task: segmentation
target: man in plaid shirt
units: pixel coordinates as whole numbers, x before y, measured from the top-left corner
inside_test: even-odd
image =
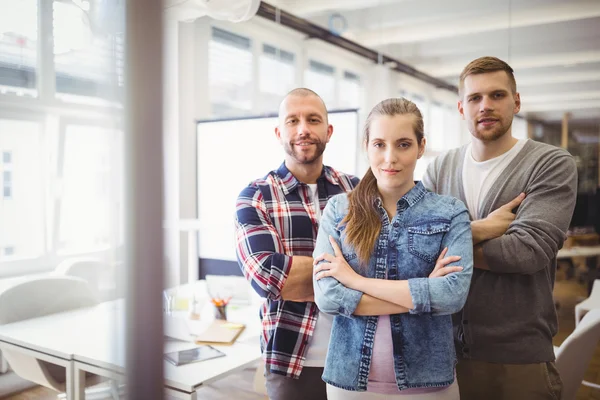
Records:
[[[265,301],[260,311],[263,328],[261,347],[266,365],[265,374],[267,391],[270,399],[326,399],[326,387],[321,378],[333,317],[320,312],[313,301],[313,262],[312,255],[318,230],[318,219],[329,198],[337,194],[351,191],[358,182],[357,178],[342,173],[323,165],[323,153],[334,129],[329,125],[325,104],[317,94],[308,89],[300,88],[290,92],[282,102],[279,111],[279,126],[275,128],[275,134],[286,152],[285,161],[278,169],[253,182],[240,193],[236,207],[237,256],[241,269],[253,288]]]

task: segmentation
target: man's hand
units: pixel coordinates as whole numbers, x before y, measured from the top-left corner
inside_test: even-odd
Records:
[[[525,193],[521,193],[520,195],[508,203],[500,207],[488,215],[486,218],[472,222],[471,225],[473,237],[473,244],[476,245],[484,241],[499,237],[506,233],[510,224],[514,221],[515,217],[513,210],[519,206],[526,196]]]

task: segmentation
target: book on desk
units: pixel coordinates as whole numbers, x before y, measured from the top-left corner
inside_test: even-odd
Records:
[[[243,324],[219,320],[215,320],[202,332],[196,335],[195,334],[194,343],[199,344],[232,345],[239,336],[245,330],[245,325]]]

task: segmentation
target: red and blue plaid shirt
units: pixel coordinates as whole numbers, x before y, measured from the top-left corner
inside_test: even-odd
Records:
[[[281,298],[281,291],[286,281],[294,256],[312,256],[318,231],[318,222],[308,186],[298,181],[283,163],[277,171],[272,171],[262,179],[254,181],[239,194],[236,206],[237,259],[244,274],[253,288],[265,301],[260,311],[263,329],[261,348],[267,367],[273,373],[295,378],[299,377],[304,363],[308,340],[313,333],[318,313],[315,303],[286,301]],[[358,182],[358,178],[336,171],[324,165],[323,171],[317,182],[320,209],[323,210],[329,198],[337,194],[351,191]]]

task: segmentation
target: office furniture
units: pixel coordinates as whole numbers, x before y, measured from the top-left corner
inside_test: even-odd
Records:
[[[100,282],[103,276],[110,272],[111,266],[104,262],[95,259],[81,258],[70,258],[61,262],[52,273],[53,275],[74,276],[85,280],[94,288],[99,292],[100,288]]]
[[[592,290],[590,296],[586,299],[580,303],[575,306],[575,319],[576,325],[578,324],[586,313],[593,309],[600,309],[600,279],[596,279],[593,284]]]
[[[98,301],[88,283],[82,279],[62,276],[44,276],[18,282],[0,292],[0,325],[15,323],[24,320],[31,321],[44,316],[50,316],[64,311],[96,305]],[[38,357],[30,351],[22,351],[14,347],[19,346],[18,340],[11,346],[3,346],[3,355],[14,372],[21,377],[59,392],[65,392],[70,384],[70,377],[69,354],[59,352],[54,356],[46,356]],[[58,331],[47,333],[52,336],[57,336]]]
[[[585,257],[588,271],[588,295],[591,294],[593,284],[596,278],[598,259],[600,255],[600,245],[596,245],[594,246],[578,246],[567,248],[563,248],[557,252],[557,259],[570,259],[574,257]]]
[[[582,384],[596,388],[600,388],[600,385],[598,385],[583,381],[583,378],[594,352],[600,338],[600,309],[594,309],[587,313],[576,327],[574,331],[567,337],[560,347],[555,347],[556,361],[556,366],[560,373],[563,384],[562,400],[574,400],[578,389]]]
[[[125,331],[126,321],[124,300],[120,299],[93,306],[21,321],[0,326],[0,348],[18,351],[33,357],[66,367],[70,380],[65,386],[68,400],[85,398],[86,371],[116,381],[124,381],[125,375],[126,336]],[[203,385],[222,378],[227,375],[251,365],[260,359],[260,350],[257,339],[260,331],[256,305],[237,306],[227,313],[233,322],[245,322],[248,327],[242,336],[231,346],[218,346],[228,356],[177,367],[164,361],[164,380],[165,392],[169,397],[188,399],[196,399],[196,391]],[[196,347],[187,329],[200,329],[211,322],[211,311],[207,309],[202,311],[201,321],[187,321],[188,312],[174,313],[170,316],[165,316],[165,326],[179,322],[180,328],[168,334],[184,340],[166,339],[163,352],[178,351]],[[179,291],[181,293],[190,290],[189,286]],[[204,285],[191,286],[200,290]],[[208,302],[205,308],[211,306]]]

